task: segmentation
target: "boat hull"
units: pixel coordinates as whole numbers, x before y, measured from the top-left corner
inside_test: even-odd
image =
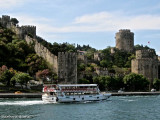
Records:
[[[106,100],[112,95],[110,94],[100,94],[96,95],[78,95],[64,96],[59,96],[55,97],[49,96],[43,96],[42,94],[42,100],[46,102],[55,103],[65,103],[78,102],[93,101],[97,101]]]

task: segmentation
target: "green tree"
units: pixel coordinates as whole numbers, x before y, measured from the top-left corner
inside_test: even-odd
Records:
[[[148,78],[146,78],[142,75],[137,74],[133,73],[131,73],[127,75],[123,78],[124,85],[125,84],[127,89],[130,90],[136,91],[141,90],[146,90],[149,84],[149,81],[146,79]]]
[[[81,78],[83,79],[80,79],[78,83],[81,84],[90,84],[90,81],[85,78]]]
[[[116,65],[118,67],[130,67],[131,65],[131,61],[130,63],[131,59],[129,61],[129,56],[130,58],[131,54],[124,51],[123,51],[116,49],[115,48],[115,52],[113,56],[114,57],[113,60],[114,65]]]
[[[32,76],[31,78],[29,74],[20,72],[21,73],[18,73],[14,76],[11,78],[12,83],[14,81],[16,81],[16,83],[20,83],[22,85],[20,86],[25,85],[27,86],[27,82],[30,80],[32,80]]]
[[[103,67],[111,68],[113,64],[113,62],[111,52],[111,47],[107,47],[109,48],[106,48],[101,51],[104,57],[102,61],[100,61],[100,66]]]
[[[114,76],[116,77],[106,76],[98,76],[93,78],[93,83],[95,83],[99,85],[100,90],[119,90],[119,89],[124,87],[123,80],[123,78],[122,77]]]
[[[109,68],[107,67],[111,68],[113,64],[112,61],[103,59],[104,60],[100,61],[100,66],[105,68]]]
[[[134,54],[130,55],[132,56],[129,56],[127,61],[126,62],[125,67],[130,68],[131,68],[131,61],[136,58]]]
[[[77,68],[79,72],[80,71],[85,71],[85,67],[86,67],[84,63],[80,63],[80,65],[79,63],[77,67],[79,68]]]
[[[153,82],[153,84],[156,89],[156,90],[160,90],[160,79],[155,78]]]
[[[93,83],[95,83],[99,85],[100,90],[104,90],[107,89],[105,88],[109,86],[106,85],[106,78],[107,80],[106,76],[100,76],[96,77],[93,77]]]
[[[10,86],[10,81],[11,79],[14,75],[14,73],[13,73],[7,69],[8,70],[6,70],[1,74],[0,79],[0,83],[1,81],[4,85],[9,86]]]
[[[46,62],[43,58],[38,56],[39,55],[33,54],[29,54],[26,58],[25,62],[27,63],[28,67],[28,72],[32,75],[33,75],[37,72],[41,70],[47,69],[48,67]]]
[[[20,22],[15,18],[11,18],[10,22],[11,21],[14,25],[16,25]]]
[[[148,46],[145,46],[137,44],[137,45],[134,46],[135,51],[136,50],[139,50],[150,49]]]
[[[106,82],[105,82],[107,90],[119,90],[119,89],[124,87],[123,80],[123,78],[122,77],[114,76],[116,77],[106,76]]]

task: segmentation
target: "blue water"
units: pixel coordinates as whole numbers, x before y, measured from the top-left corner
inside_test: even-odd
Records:
[[[39,99],[0,99],[0,119],[9,120],[16,120],[20,119],[27,120],[160,120],[160,96],[119,96],[115,97],[113,96],[108,100],[100,102],[75,103],[71,104],[72,103],[64,104],[49,104],[45,103]]]

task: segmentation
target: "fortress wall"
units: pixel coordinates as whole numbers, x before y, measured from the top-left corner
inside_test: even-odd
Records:
[[[48,62],[52,65],[50,66],[49,67],[56,73],[58,73],[58,62],[57,64],[58,60],[57,62],[57,56],[56,56],[53,54],[45,47],[38,42],[37,41],[37,40],[30,37],[26,35],[25,39],[28,44],[32,43],[35,44],[34,47],[35,51],[38,55],[42,57]]]
[[[108,69],[106,68],[96,68],[96,71],[95,71],[97,75],[101,75],[104,76],[109,74]]]
[[[48,49],[41,44],[40,44],[36,38],[36,28],[37,27],[28,25],[26,26],[20,26],[22,27],[16,26],[10,22],[10,16],[3,15],[1,19],[0,17],[0,22],[4,28],[5,27],[11,29],[18,35],[20,39],[24,39],[29,44],[34,44],[34,48],[36,53],[40,56],[44,58],[50,65],[49,66],[54,72],[58,74],[59,78],[60,78],[64,79],[65,80],[60,82],[64,83],[77,83],[77,54],[75,53],[67,53],[69,52],[63,53],[64,52],[57,54],[59,55],[58,57],[50,52]],[[30,36],[30,34],[33,37],[32,39]]]

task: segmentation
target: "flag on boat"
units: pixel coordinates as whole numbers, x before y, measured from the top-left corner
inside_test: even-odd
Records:
[[[46,85],[43,89],[44,89],[44,92],[46,92],[48,88]]]

